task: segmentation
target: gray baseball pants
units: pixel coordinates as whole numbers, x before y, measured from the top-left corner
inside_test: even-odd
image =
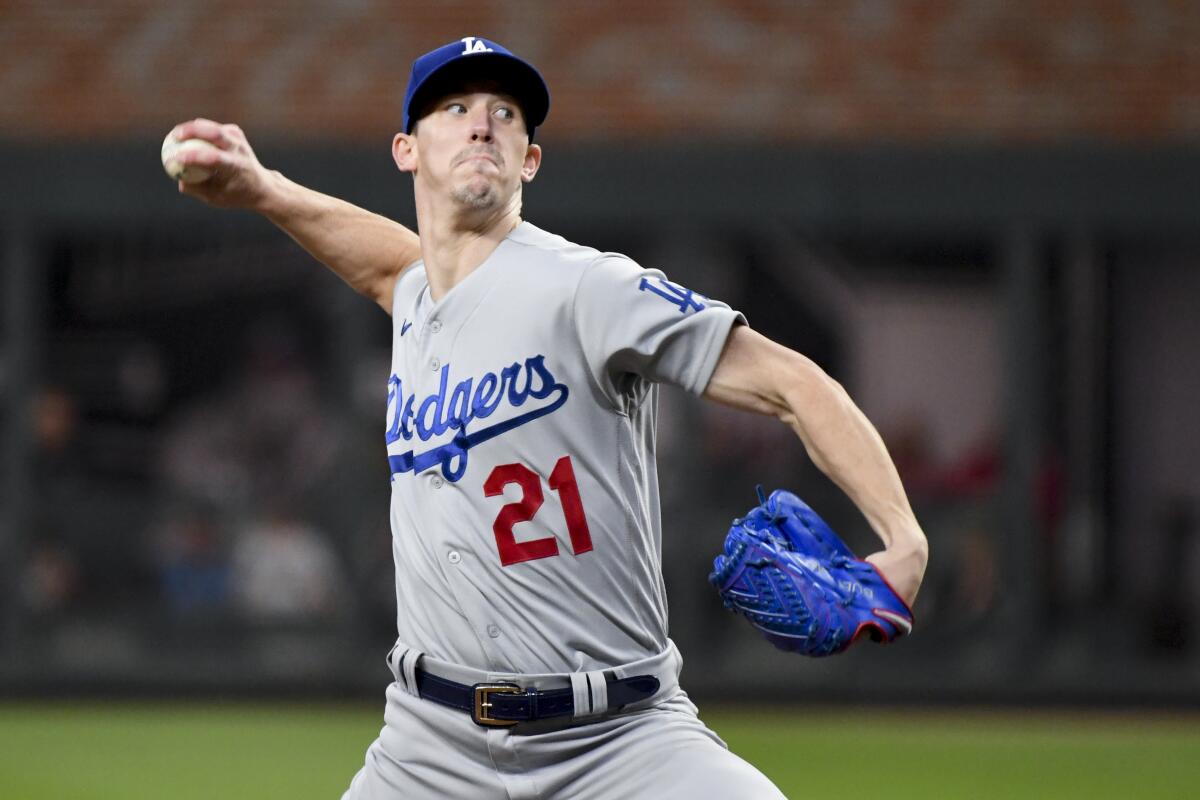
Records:
[[[364,767],[357,774],[341,800],[638,800],[704,800],[776,800],[785,797],[761,772],[728,750],[723,742],[699,720],[695,706],[682,690],[648,708],[594,722],[531,733],[517,733],[515,729],[479,727],[467,714],[417,697],[397,682],[388,687],[384,729],[368,750]]]

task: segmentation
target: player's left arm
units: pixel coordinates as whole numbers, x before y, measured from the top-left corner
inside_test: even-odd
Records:
[[[717,365],[703,394],[707,399],[743,410],[775,416],[791,426],[803,443],[812,461],[850,497],[884,544],[884,549],[866,558],[881,571],[898,594],[911,606],[924,575],[928,554],[928,543],[913,513],[895,467],[879,434],[839,383],[808,358],[765,337],[744,325],[736,325],[730,332]]]

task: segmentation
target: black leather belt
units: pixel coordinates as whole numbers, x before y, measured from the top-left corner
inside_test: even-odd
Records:
[[[508,727],[518,723],[574,715],[574,691],[570,688],[545,691],[525,689],[511,683],[483,683],[472,685],[460,684],[431,674],[418,667],[415,671],[418,692],[421,698],[469,713],[476,724],[486,727]],[[615,710],[622,706],[651,697],[659,690],[659,681],[655,676],[643,675],[620,679],[606,678],[608,709]]]

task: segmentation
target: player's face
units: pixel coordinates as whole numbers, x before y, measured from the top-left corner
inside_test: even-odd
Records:
[[[408,139],[411,152],[402,153],[403,147],[396,147],[397,162],[402,170],[415,172],[418,183],[437,194],[447,195],[463,208],[479,211],[504,207],[518,199],[521,184],[532,179],[540,163],[540,147],[530,144],[521,109],[511,96],[486,87],[468,87],[459,92],[446,95],[430,106]]]

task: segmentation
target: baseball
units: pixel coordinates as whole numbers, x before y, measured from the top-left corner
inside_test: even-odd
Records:
[[[194,165],[185,166],[179,161],[179,156],[183,151],[201,149],[217,149],[212,143],[199,139],[188,139],[181,141],[175,139],[173,132],[167,135],[163,142],[161,152],[161,158],[164,169],[171,178],[188,183],[198,183],[206,180],[213,174],[210,168]]]

